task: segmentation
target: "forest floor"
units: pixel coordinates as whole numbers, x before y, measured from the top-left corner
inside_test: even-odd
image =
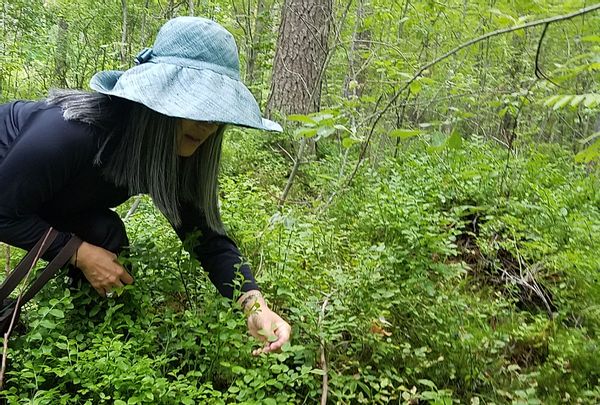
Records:
[[[222,298],[185,252],[172,230],[146,198],[127,223],[135,283],[114,300],[99,299],[87,286],[69,291],[59,276],[23,314],[24,331],[11,339],[6,390],[2,393],[9,403],[62,404],[220,403],[277,404],[319,402],[325,387],[330,403],[535,404],[573,403],[600,404],[600,179],[596,171],[574,163],[573,154],[555,145],[521,146],[512,154],[480,140],[465,141],[460,149],[431,149],[418,139],[403,143],[397,158],[381,158],[360,170],[349,188],[337,180],[342,161],[324,156],[303,166],[288,202],[281,209],[277,199],[290,167],[258,137],[235,132],[227,146],[221,182],[223,218],[252,266],[268,300],[293,326],[293,341],[278,355],[251,357],[255,343],[245,335],[244,316]],[[128,204],[118,209],[125,214]]]

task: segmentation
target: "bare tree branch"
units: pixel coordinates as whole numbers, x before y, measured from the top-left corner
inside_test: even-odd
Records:
[[[535,74],[538,79],[544,79],[558,87],[562,87],[556,83],[547,76],[541,69],[539,60],[540,58],[543,41],[547,32],[548,26],[549,28],[549,23],[545,24],[537,46],[535,62]]]

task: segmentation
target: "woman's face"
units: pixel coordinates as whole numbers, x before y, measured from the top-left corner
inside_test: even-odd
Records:
[[[178,132],[177,137],[178,155],[182,157],[190,157],[206,139],[217,132],[219,128],[218,123],[200,121],[196,121],[184,119],[180,119],[180,129]]]

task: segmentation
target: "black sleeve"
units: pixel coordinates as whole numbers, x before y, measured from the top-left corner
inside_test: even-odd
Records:
[[[17,247],[29,250],[51,226],[38,216],[41,207],[74,176],[85,166],[92,163],[94,143],[92,127],[86,124],[64,120],[60,111],[57,107],[38,110],[31,115],[0,165],[0,240]],[[43,258],[49,261],[56,255],[71,237],[70,233],[60,233]]]
[[[233,285],[240,272],[243,276],[244,281],[241,287],[242,292],[259,289],[248,265],[242,262],[241,255],[236,245],[229,237],[218,233],[208,227],[204,214],[190,204],[183,204],[180,210],[182,225],[174,228],[181,240],[186,244],[186,248],[197,258],[208,273],[211,281],[222,295],[229,298],[233,298],[234,289]]]

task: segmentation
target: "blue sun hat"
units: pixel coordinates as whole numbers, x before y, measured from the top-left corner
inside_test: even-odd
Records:
[[[152,48],[146,48],[135,57],[136,65],[125,71],[102,71],[95,74],[90,81],[90,87],[100,93],[116,96],[141,103],[153,110],[169,116],[201,121],[224,123],[265,130],[282,132],[282,128],[278,123],[262,118],[258,104],[249,90],[240,80],[238,50],[233,36],[219,24],[211,20],[198,17],[178,17],[167,22],[160,30]]]

